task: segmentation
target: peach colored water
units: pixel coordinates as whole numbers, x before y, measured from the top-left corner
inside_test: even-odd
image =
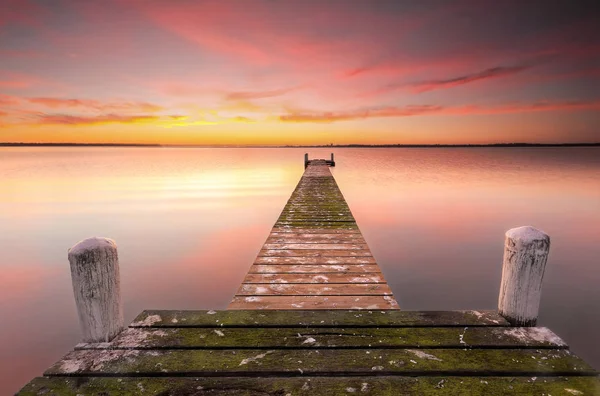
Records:
[[[77,344],[79,335],[66,250],[78,241],[89,236],[107,236],[118,241],[126,321],[145,308],[184,309],[225,309],[303,172],[303,153],[309,151],[311,158],[328,157],[331,150],[310,149],[74,148],[0,148],[0,390],[0,394],[11,394]],[[575,352],[600,369],[600,226],[600,148],[456,148],[452,149],[334,149],[337,163],[334,175],[402,310],[494,309],[497,305],[504,231],[515,226],[534,225],[551,235],[551,250],[543,287],[540,324],[550,327],[570,344]]]

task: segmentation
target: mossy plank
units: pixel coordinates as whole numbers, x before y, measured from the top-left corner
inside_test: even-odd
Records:
[[[317,250],[297,249],[261,249],[259,252],[258,257],[371,257],[372,254],[368,248],[357,250],[343,249],[327,249],[329,250],[321,249]]]
[[[360,257],[301,257],[262,257],[260,256],[255,259],[254,264],[268,264],[285,265],[290,264],[294,265],[303,264],[307,265],[326,264],[376,264],[375,260],[372,256]]]
[[[328,206],[330,207],[313,205],[314,206],[298,205],[288,205],[282,210],[282,214],[291,214],[314,215],[319,215],[323,214],[328,215],[337,215],[344,214],[342,215],[352,216],[352,212],[348,207],[344,207],[340,205]]]
[[[279,221],[275,223],[275,227],[287,227],[300,229],[311,228],[332,230],[335,229],[358,229],[357,223],[353,222],[326,222],[296,221]]]
[[[356,227],[349,229],[333,229],[317,228],[313,227],[311,228],[289,227],[283,227],[273,226],[271,233],[289,233],[316,234],[344,234],[342,235],[351,234],[361,234],[360,230]]]
[[[276,284],[241,284],[236,293],[237,296],[270,295],[392,295],[392,291],[387,284],[350,283],[342,284],[286,284],[278,283]]]
[[[368,251],[368,244],[361,244],[345,243],[341,244],[327,243],[264,243],[262,250],[318,250],[322,251],[339,250],[353,250]],[[327,254],[331,254],[329,251]]]
[[[188,378],[166,377],[141,377],[137,378],[91,377],[76,378],[54,377],[42,377],[36,378],[24,387],[17,395],[22,396],[58,395],[69,396],[112,396],[123,395],[146,396],[192,396],[225,395],[256,396],[296,395],[301,396],[325,396],[351,394],[389,396],[405,395],[409,396],[434,395],[442,396],[459,395],[471,396],[480,395],[492,396],[511,395],[600,395],[600,380],[596,377],[546,377],[533,379],[529,377],[413,377],[367,376],[365,377],[337,377],[333,378],[321,377],[253,378],[230,377],[218,378],[194,377]]]
[[[263,265],[253,264],[248,272],[252,274],[271,273],[318,273],[322,274],[333,273],[375,273],[380,272],[379,266],[372,264],[330,265]]]
[[[349,214],[353,213],[345,201],[339,201],[334,204],[320,203],[312,203],[290,202],[283,208],[282,213],[297,212],[302,211],[313,212],[328,211],[343,212]]]
[[[317,311],[305,310],[288,310],[270,311],[252,310],[236,311],[224,310],[220,311],[192,310],[145,310],[136,317],[130,327],[220,327],[312,327],[317,328],[340,327],[430,327],[452,326],[456,327],[495,326],[510,326],[508,322],[495,311],[404,311],[394,310],[388,311],[370,310],[366,311],[346,310]]]
[[[329,244],[327,243],[336,244],[367,244],[363,237],[345,238],[341,238],[337,239],[331,238],[321,238],[317,237],[307,238],[298,238],[282,236],[269,236],[265,243],[268,244],[282,244],[280,243],[289,244]]]
[[[208,349],[225,348],[253,348],[270,349],[293,348],[458,348],[516,348],[559,349],[568,347],[562,340],[547,328],[523,328],[489,327],[460,328],[456,327],[389,328],[300,328],[180,328],[128,328],[109,343],[80,343],[75,349],[151,349],[202,348]]]
[[[290,233],[270,232],[269,238],[273,239],[282,238],[290,239],[307,240],[348,240],[363,239],[362,235],[348,234],[335,233],[327,234],[303,233]]]
[[[399,309],[398,304],[393,297],[388,295],[384,296],[321,296],[287,295],[285,296],[234,296],[228,307],[229,310],[242,309],[268,309],[273,310],[290,309],[387,309]]]
[[[351,215],[340,213],[336,211],[322,211],[324,212],[310,213],[305,214],[296,212],[285,212],[280,215],[279,220],[286,221],[302,221],[306,220],[315,221],[342,221],[355,222],[354,218]]]
[[[296,283],[303,284],[314,284],[359,283],[386,283],[383,275],[376,273],[360,273],[358,274],[329,274],[325,275],[319,274],[247,274],[243,281],[246,284],[292,284]]]
[[[276,349],[270,350],[242,349],[170,349],[166,350],[80,350],[72,351],[46,371],[43,375],[158,375],[203,376],[220,375],[224,376],[247,375],[368,375],[375,373],[382,375],[546,375],[598,375],[595,370],[578,357],[563,349],[370,349]]]

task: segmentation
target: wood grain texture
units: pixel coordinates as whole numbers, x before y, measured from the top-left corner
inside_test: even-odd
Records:
[[[392,293],[387,284],[376,284],[358,283],[334,284],[324,285],[320,283],[306,284],[290,284],[278,283],[276,284],[242,284],[236,293],[236,296],[255,296],[300,295],[324,295],[331,296],[335,295],[339,296],[344,295],[352,296],[357,295],[391,295]]]
[[[578,357],[563,349],[438,349],[370,349],[368,355],[364,349],[274,349],[258,351],[251,349],[224,349],[208,350],[204,349],[140,350],[74,350],[43,373],[47,376],[64,375],[123,375],[128,373],[143,376],[173,373],[183,376],[208,376],[212,375],[229,376],[252,374],[256,376],[265,375],[371,375],[375,372],[381,375],[442,375],[451,373],[467,375],[513,375],[518,374],[536,376],[551,372],[557,375],[596,375],[595,370]]]
[[[80,326],[82,333],[82,337],[85,342],[104,342],[108,341],[118,334],[124,327],[123,310],[121,300],[119,265],[117,247],[114,241],[106,238],[93,237],[82,241],[69,249],[68,258],[70,265],[73,288]]]
[[[357,265],[252,265],[248,273],[252,274],[297,273],[311,273],[315,274],[342,273],[380,273],[379,265],[362,264]]]
[[[303,309],[309,307],[313,309],[382,308],[395,310],[398,306],[366,242],[359,231],[353,216],[325,162],[310,162],[259,253],[228,309]],[[354,300],[347,297],[359,297]]]
[[[433,394],[440,396],[477,395],[600,395],[600,380],[596,377],[559,376],[555,377],[546,377],[533,381],[529,376],[488,376],[484,377],[470,376],[440,376],[418,377],[394,376],[356,376],[320,377],[304,376],[298,377],[264,377],[260,378],[228,377],[124,377],[82,377],[75,379],[68,377],[38,377],[28,384],[19,392],[20,396],[56,395],[67,396],[129,395],[142,396],[154,395],[169,396],[192,395],[245,395],[250,396],[271,395],[326,396],[348,394],[390,396],[400,395],[409,396],[419,396]]]
[[[225,310],[218,311],[208,310],[146,310],[139,314],[130,325],[130,327],[152,327],[156,328],[175,327],[214,327],[218,328],[239,327],[308,327],[312,328],[349,327],[358,327],[362,328],[375,327],[466,327],[495,326],[506,327],[510,324],[495,311],[432,311],[368,310],[364,311],[348,310],[290,310],[243,310],[239,311]]]
[[[344,284],[351,283],[386,283],[382,274],[378,273],[364,273],[342,274],[336,273],[323,275],[325,274],[252,274],[248,273],[242,282],[245,284],[307,284],[322,283],[335,284],[340,283]]]
[[[227,309],[271,309],[275,310],[288,309],[351,309],[384,309],[398,309],[398,303],[390,296],[372,296],[368,295],[354,296],[316,296],[293,295],[289,296],[235,296]]]
[[[537,320],[541,295],[542,282],[550,246],[550,239],[548,235],[532,227],[520,227],[506,231],[501,283],[498,306],[499,312],[506,317],[515,325],[534,326]]]
[[[558,336],[546,328],[476,327],[471,328],[451,327],[395,328],[328,328],[324,329],[304,328],[257,328],[222,328],[218,332],[213,328],[128,328],[110,343],[82,343],[77,345],[75,349],[220,349],[228,348],[267,349],[292,348],[296,349],[335,348],[361,348],[368,349],[374,346],[378,348],[490,348],[563,349],[568,347]]]
[[[356,257],[344,256],[346,257],[314,257],[294,256],[290,257],[266,256],[260,256],[255,259],[255,264],[277,264],[281,265],[288,264],[304,264],[308,265],[323,264],[335,265],[340,264],[377,264],[374,258],[370,256]]]

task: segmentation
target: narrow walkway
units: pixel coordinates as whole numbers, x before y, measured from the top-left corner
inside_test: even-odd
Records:
[[[345,200],[324,160],[311,160],[302,177],[232,301],[227,309],[398,309],[398,305],[366,243]]]

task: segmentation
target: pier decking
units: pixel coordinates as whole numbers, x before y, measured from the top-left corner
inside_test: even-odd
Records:
[[[111,341],[105,343],[103,333],[93,342],[82,343],[21,390],[18,395],[58,395],[81,396],[149,395],[172,396],[186,395],[317,396],[358,394],[363,395],[600,395],[600,382],[597,371],[571,352],[564,341],[546,327],[522,327],[511,325],[509,315],[495,311],[400,311],[328,167],[334,161],[305,161],[306,170],[227,311],[145,310]],[[83,241],[69,254],[81,254],[74,262],[89,270],[91,259],[107,259],[107,266],[98,266],[107,284],[89,285],[105,291],[104,298],[118,308],[120,300],[106,290],[119,283],[109,276],[108,265],[118,274],[116,247],[111,240]],[[115,317],[97,328],[122,328],[123,322],[118,309],[106,310],[101,315]],[[83,293],[83,307],[95,307],[99,294]],[[527,324],[536,323],[537,308],[531,318],[525,318]],[[90,310],[85,319],[94,319],[95,310]],[[538,259],[545,245],[540,244],[536,252]],[[85,277],[86,281],[102,277]]]
[[[511,327],[507,321],[495,312],[415,312],[395,310],[380,311],[229,310],[221,311],[143,311],[131,325],[110,343],[82,344],[22,389],[21,395],[254,395],[430,395],[502,395],[507,394],[600,395],[600,383],[593,368],[569,351],[565,343],[548,329]]]
[[[354,219],[350,210],[329,169],[332,161],[312,160],[306,163],[305,171],[302,177],[228,308],[235,309],[398,309],[398,305]]]

